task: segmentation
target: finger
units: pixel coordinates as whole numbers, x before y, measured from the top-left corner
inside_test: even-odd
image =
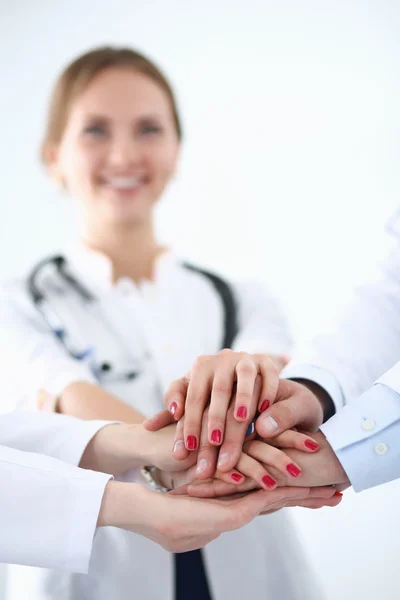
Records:
[[[226,421],[226,417],[230,402],[232,397],[234,385],[234,371],[232,367],[232,363],[228,364],[222,361],[220,368],[216,370],[212,387],[210,403],[208,429],[208,438],[211,443],[220,446],[224,438],[225,425]]]
[[[287,430],[279,435],[268,440],[269,444],[279,448],[296,449],[304,452],[313,453],[320,449],[320,445],[311,436],[304,433],[292,430]]]
[[[239,512],[238,508],[245,511],[245,515],[237,515],[236,528],[244,524],[263,511],[278,507],[283,501],[283,506],[290,500],[306,498],[310,488],[303,488],[283,487],[270,491],[262,490],[250,493],[245,497],[238,500],[234,500],[230,501],[234,506],[236,514]]]
[[[287,478],[288,474],[290,478],[294,479],[300,476],[302,472],[299,466],[281,450],[265,442],[259,441],[253,441],[245,443],[244,452],[253,458],[262,463],[274,468]]]
[[[171,424],[175,423],[175,419],[167,409],[158,413],[151,418],[147,419],[143,422],[143,426],[146,430],[151,431],[157,431]]]
[[[234,493],[243,492],[247,492],[255,489],[258,485],[250,480],[246,480],[245,482],[238,486],[231,483],[227,483],[221,480],[214,480],[207,482],[197,482],[190,484],[187,488],[187,492],[190,496],[210,498],[221,497]]]
[[[217,466],[220,471],[226,473],[231,471],[236,465],[241,455],[244,442],[249,428],[247,422],[238,422],[234,417],[235,404],[231,404],[227,415],[224,441],[220,449]],[[261,379],[257,377],[253,392],[254,406],[256,406],[260,387],[261,385]]]
[[[287,506],[297,506],[305,508],[314,509],[318,509],[324,507],[334,507],[338,505],[342,501],[342,497],[333,495],[331,498],[325,498],[317,499],[319,498],[305,499],[300,501],[289,501]]]
[[[235,368],[237,381],[235,402],[234,415],[236,420],[241,423],[244,422],[248,424],[255,412],[257,406],[258,398],[255,399],[255,406],[253,401],[254,397],[254,392],[255,382],[258,372],[257,367],[251,358],[245,357],[238,361]]]
[[[173,445],[173,455],[175,459],[179,460],[183,460],[187,458],[190,454],[185,445],[184,440],[184,421],[185,417],[183,417],[177,424],[175,432],[174,444]]]
[[[234,472],[224,473],[217,471],[215,477],[220,479],[228,483],[230,479],[238,483],[242,483],[243,476],[245,476],[256,483],[260,487],[267,490],[273,489],[277,486],[277,482],[270,474],[260,462],[246,454],[242,453]],[[236,469],[241,474],[240,479],[236,474]]]
[[[254,355],[258,358],[258,366],[262,381],[262,387],[258,404],[258,411],[261,413],[268,409],[275,401],[279,385],[279,372],[272,359],[265,355],[261,354]]]
[[[209,418],[209,410],[207,409],[203,415],[201,432],[200,437],[200,444],[197,463],[196,475],[198,479],[208,479],[214,475],[216,467],[218,452],[218,448],[210,444],[208,437],[208,432],[207,425]]]
[[[184,439],[187,450],[193,451],[198,448],[203,414],[208,403],[211,391],[213,373],[210,360],[208,356],[202,356],[197,359],[192,369],[186,398],[185,411]]]
[[[294,382],[281,380],[277,394],[275,403],[261,414],[256,422],[256,429],[258,434],[263,438],[269,438],[274,437],[286,430],[298,427],[304,430],[313,430],[316,423],[319,423],[322,415],[321,405],[313,394],[300,385]]]
[[[176,420],[181,419],[185,411],[185,404],[187,396],[187,393],[189,382],[188,376],[176,380],[171,383],[166,393],[165,394],[163,402],[167,409],[174,418]]]

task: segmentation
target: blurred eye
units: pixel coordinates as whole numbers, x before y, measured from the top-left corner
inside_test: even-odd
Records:
[[[105,126],[101,125],[91,125],[84,128],[83,133],[90,136],[96,137],[100,137],[104,135],[106,135],[107,132]]]
[[[151,136],[161,134],[162,130],[163,129],[159,126],[155,124],[149,124],[143,123],[139,128],[139,135],[147,136]]]

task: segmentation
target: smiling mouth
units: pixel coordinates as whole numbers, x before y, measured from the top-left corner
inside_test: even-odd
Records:
[[[102,184],[107,188],[111,190],[120,191],[135,191],[142,187],[148,182],[148,179],[144,177],[126,176],[117,176],[119,177],[106,178],[102,179]]]

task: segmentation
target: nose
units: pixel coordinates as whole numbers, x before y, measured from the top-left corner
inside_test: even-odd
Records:
[[[116,168],[129,168],[141,162],[141,155],[140,146],[133,136],[125,135],[119,135],[114,137],[110,145],[108,158],[110,165]]]

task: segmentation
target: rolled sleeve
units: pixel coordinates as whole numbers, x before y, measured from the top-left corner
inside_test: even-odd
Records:
[[[320,428],[323,432],[345,470],[354,489],[357,492],[391,481],[400,477],[400,395],[392,389],[384,385],[378,383],[366,392],[348,404]]]

